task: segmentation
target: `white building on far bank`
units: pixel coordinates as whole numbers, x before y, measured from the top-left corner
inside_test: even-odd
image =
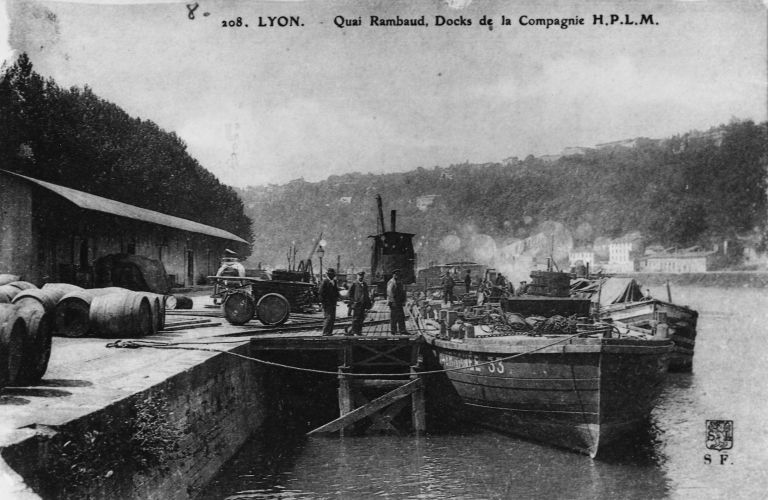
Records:
[[[642,254],[642,239],[639,233],[631,233],[609,242],[608,255],[608,262],[603,266],[605,271],[609,273],[628,273],[638,271],[638,259]]]
[[[591,269],[596,269],[597,259],[595,252],[591,250],[579,249],[573,249],[569,254],[569,266],[574,267],[579,261],[583,265],[587,266]]]

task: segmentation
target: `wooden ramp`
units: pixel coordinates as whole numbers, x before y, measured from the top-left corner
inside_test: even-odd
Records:
[[[339,432],[342,436],[347,430],[401,433],[395,424],[395,419],[407,406],[411,408],[410,422],[414,432],[421,433],[426,431],[424,382],[419,374],[422,370],[419,353],[424,340],[418,335],[405,336],[330,336],[260,338],[251,338],[252,351],[336,351],[338,355],[337,365],[339,418],[313,430],[309,434],[332,433]]]

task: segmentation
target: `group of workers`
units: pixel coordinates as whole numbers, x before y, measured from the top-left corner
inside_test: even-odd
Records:
[[[482,280],[479,285],[478,290],[485,295],[490,296],[495,295],[493,289],[497,290],[497,294],[514,294],[515,290],[512,284],[502,273],[498,273],[494,281],[487,279]],[[457,279],[454,278],[454,273],[447,272],[441,275],[441,281],[442,299],[445,304],[452,304],[456,299],[454,291]],[[469,294],[472,282],[471,270],[467,269],[463,279],[466,294]],[[526,282],[521,282],[521,286],[518,294],[524,293],[526,286]]]
[[[456,282],[451,273],[446,273],[441,276],[441,286],[443,293],[443,303],[451,303],[455,301],[454,289]],[[472,280],[471,275],[471,271],[467,270],[463,279],[465,287],[465,293],[469,293]]]
[[[352,324],[344,334],[348,336],[362,335],[362,328],[367,312],[373,305],[367,284],[365,282],[365,272],[361,271],[356,274],[357,278],[350,286],[348,292],[349,309],[352,317]],[[406,294],[400,270],[396,269],[392,273],[392,277],[387,284],[387,302],[390,309],[390,329],[392,335],[407,335],[404,307],[406,303]],[[337,304],[340,296],[340,291],[336,276],[335,268],[328,268],[319,287],[318,292],[324,315],[323,336],[332,336],[335,324]]]

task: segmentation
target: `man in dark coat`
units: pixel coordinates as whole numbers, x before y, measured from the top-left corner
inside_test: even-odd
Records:
[[[362,335],[362,328],[366,313],[370,309],[372,305],[367,285],[364,280],[365,274],[364,270],[357,273],[357,281],[353,282],[349,289],[349,294],[350,306],[352,310],[352,323],[349,332],[350,335]]]
[[[453,292],[455,283],[450,273],[445,273],[442,277],[441,283],[443,290],[443,302],[447,304],[452,304],[454,297]]]
[[[329,268],[326,272],[326,276],[321,283],[319,287],[319,296],[320,302],[323,308],[324,318],[323,335],[328,336],[333,335],[333,330],[335,321],[337,302],[339,295],[339,290],[335,278],[336,274],[334,268]]]
[[[401,273],[399,269],[393,271],[392,279],[387,283],[387,299],[390,310],[390,326],[392,335],[407,335],[405,324],[405,319],[404,306],[406,302],[406,293],[401,279]]]
[[[468,269],[464,278],[465,289],[465,293],[470,293],[471,279],[471,270]]]

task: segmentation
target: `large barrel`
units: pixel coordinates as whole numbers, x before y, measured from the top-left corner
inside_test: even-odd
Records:
[[[149,301],[152,321],[151,326],[151,333],[155,334],[164,327],[164,322],[164,299],[162,295],[146,292],[143,293]]]
[[[171,295],[170,298],[166,298],[166,306],[170,309],[193,309],[193,300],[189,297],[181,295]],[[171,303],[173,305],[171,308]]]
[[[62,295],[59,290],[49,289],[41,288],[43,289],[30,289],[21,291],[14,297],[13,302],[15,304],[20,304],[23,302],[38,302],[49,312],[54,313],[56,305]]]
[[[160,315],[159,330],[164,330],[166,323],[166,296],[159,294],[157,296],[159,300],[160,304]]]
[[[8,284],[11,285],[21,290],[31,289],[35,289],[39,287],[33,285],[35,284],[25,281],[14,281]]]
[[[26,335],[23,343],[22,364],[18,374],[17,385],[30,385],[37,384],[46,372],[51,352],[53,324],[53,314],[46,311],[40,303],[32,301],[23,301],[17,308],[17,315],[24,319],[26,326]]]
[[[91,330],[95,336],[116,337],[140,337],[150,334],[152,328],[151,323],[152,319],[149,301],[144,294],[132,292],[110,294],[94,297],[91,303],[89,317]]]
[[[13,298],[21,291],[18,287],[16,287],[10,284],[6,284],[4,285],[0,285],[0,303],[5,303],[7,304],[12,303]]]
[[[165,298],[165,308],[168,310],[172,310],[176,309],[177,304],[177,300],[175,296],[173,295],[166,295]]]
[[[20,280],[20,276],[11,274],[0,274],[0,285],[4,285],[12,282]]]
[[[55,329],[57,334],[69,337],[82,337],[88,335],[90,328],[90,308],[93,298],[112,293],[126,293],[128,290],[116,287],[110,287],[106,288],[99,288],[79,290],[67,293],[58,302],[55,308]]]
[[[41,290],[45,290],[49,293],[52,298],[55,298],[54,305],[65,295],[70,292],[79,290],[83,290],[83,288],[78,286],[66,283],[45,283],[41,289]]]
[[[17,314],[17,307],[10,304],[0,304],[0,387],[15,384],[17,380],[19,371],[21,369],[23,356],[24,340],[27,335],[26,330],[26,325],[24,319]]]

